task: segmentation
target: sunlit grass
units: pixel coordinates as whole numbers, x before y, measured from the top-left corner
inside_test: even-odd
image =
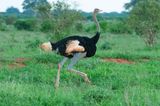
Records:
[[[63,58],[53,53],[44,53],[39,49],[39,45],[41,42],[49,40],[48,35],[38,32],[15,31],[13,32],[0,32],[0,100],[0,106],[146,106],[144,105],[153,106],[160,106],[160,74],[159,70],[160,58],[160,48],[159,44],[154,48],[147,48],[144,43],[139,37],[132,35],[115,35],[107,33],[102,34],[100,41],[98,43],[98,49],[96,55],[93,57],[80,60],[76,65],[75,68],[88,74],[88,76],[93,83],[90,85],[86,84],[81,77],[71,73],[67,72],[66,67],[69,61],[65,64],[61,72],[61,76],[60,85],[59,89],[55,91],[53,84],[57,71],[57,63]],[[121,58],[129,60],[133,62],[133,64],[123,64],[111,62],[107,62],[103,60],[105,58]],[[16,63],[16,58],[25,58],[26,60],[22,62],[26,67],[10,67],[10,64]],[[105,49],[100,48],[105,46]],[[110,48],[107,48],[108,44]]]

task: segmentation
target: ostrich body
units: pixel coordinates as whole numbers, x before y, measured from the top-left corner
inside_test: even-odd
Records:
[[[62,67],[66,61],[67,59],[71,59],[71,63],[68,65],[67,69],[68,71],[79,75],[83,78],[85,82],[90,83],[90,81],[87,76],[87,74],[77,70],[73,69],[73,67],[77,62],[77,61],[81,59],[81,58],[90,57],[94,56],[96,52],[96,43],[98,42],[100,35],[100,29],[99,24],[96,17],[96,13],[100,12],[102,10],[96,9],[94,9],[93,16],[94,22],[96,23],[97,31],[95,35],[91,38],[80,36],[73,36],[67,37],[55,43],[51,42],[48,42],[44,43],[40,46],[42,50],[47,51],[55,51],[56,53],[61,55],[65,57],[64,58],[58,65],[58,70],[56,79],[55,84],[55,88],[58,88],[59,86],[60,75],[60,71]]]

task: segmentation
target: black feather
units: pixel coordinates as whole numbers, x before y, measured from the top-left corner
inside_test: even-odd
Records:
[[[100,32],[97,32],[96,35],[91,38],[93,41],[95,45],[98,41],[100,36]]]
[[[86,50],[82,52],[86,52],[86,57],[90,57],[95,55],[96,51],[96,44],[98,41],[100,34],[98,31],[95,36],[91,38],[78,36],[71,36],[63,39],[55,43],[52,43],[51,41],[52,49],[53,50],[58,50],[58,53],[63,56],[71,58],[72,56],[73,58],[74,53],[79,53],[77,52],[71,52],[73,53],[69,55],[65,53],[66,49],[66,46],[69,41],[73,40],[77,40],[81,43],[79,45],[83,46],[85,49]]]

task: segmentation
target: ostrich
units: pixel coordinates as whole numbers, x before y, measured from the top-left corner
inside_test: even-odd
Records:
[[[60,73],[62,67],[66,61],[67,59],[71,59],[71,61],[67,68],[68,71],[73,73],[77,74],[83,78],[85,82],[90,83],[90,82],[89,78],[88,78],[86,73],[73,69],[73,67],[77,62],[77,61],[81,59],[81,58],[90,57],[94,56],[96,52],[96,44],[99,39],[100,35],[100,27],[96,17],[96,14],[101,11],[102,10],[100,10],[96,8],[93,12],[93,18],[96,25],[97,30],[95,36],[94,36],[91,38],[79,36],[73,36],[67,37],[55,43],[51,42],[46,42],[40,45],[40,48],[44,51],[55,51],[56,53],[61,55],[65,57],[64,58],[58,65],[58,70],[54,86],[57,88],[59,87]]]

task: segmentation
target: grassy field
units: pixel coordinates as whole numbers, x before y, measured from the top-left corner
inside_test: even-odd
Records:
[[[38,32],[14,31],[11,32],[0,32],[0,106],[160,106],[160,40],[157,41],[157,45],[153,48],[147,48],[142,40],[138,36],[130,35],[117,35],[106,33],[102,33],[100,40],[98,43],[98,49],[96,54],[94,57],[86,59],[79,61],[75,68],[87,73],[92,83],[91,85],[86,84],[81,77],[70,73],[65,70],[66,63],[61,74],[60,86],[58,90],[54,90],[53,82],[57,72],[57,63],[63,58],[53,53],[45,53],[41,51],[38,47],[40,43],[48,40],[49,36],[46,34]],[[110,60],[111,58],[118,59],[125,59],[126,63],[112,62]]]

